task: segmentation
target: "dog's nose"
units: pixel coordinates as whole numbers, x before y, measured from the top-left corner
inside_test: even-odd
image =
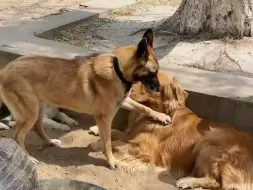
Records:
[[[160,92],[161,88],[160,89],[160,84],[158,87],[157,85],[156,92]]]
[[[154,89],[155,92],[160,92],[160,88],[161,90],[160,85],[156,85]]]
[[[150,90],[154,91],[155,92],[159,92],[161,88],[160,89],[160,84],[158,83],[154,83],[150,85]]]

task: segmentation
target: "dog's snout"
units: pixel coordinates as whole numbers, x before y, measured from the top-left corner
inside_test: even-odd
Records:
[[[156,92],[160,92],[160,88],[161,90],[160,85],[157,85],[154,90]]]
[[[158,92],[160,91],[161,87],[160,88],[160,83],[157,77],[157,75],[154,79],[153,77],[153,91]]]
[[[150,90],[155,92],[159,92],[161,88],[160,87],[160,83],[158,79],[157,74],[154,74],[144,77],[140,80],[145,87]]]

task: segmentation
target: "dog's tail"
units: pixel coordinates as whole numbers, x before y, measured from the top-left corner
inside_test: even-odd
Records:
[[[225,153],[223,155],[221,161],[221,173],[220,178],[221,176],[222,185],[224,189],[248,190],[252,190],[253,188],[253,173],[252,175],[253,164],[251,159],[251,155],[248,155],[248,153],[244,153],[240,151],[240,147],[236,146],[234,146],[229,150]]]

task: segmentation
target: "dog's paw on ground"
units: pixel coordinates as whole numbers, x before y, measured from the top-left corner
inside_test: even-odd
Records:
[[[50,145],[53,146],[60,147],[62,143],[61,140],[57,139],[51,139],[51,141]]]
[[[34,164],[38,164],[39,162],[37,159],[31,156],[29,156],[29,158]]]
[[[79,122],[73,119],[69,118],[67,119],[69,120],[65,121],[67,125],[74,126],[78,126],[79,124]]]
[[[113,157],[114,158],[110,158],[112,159],[108,161],[109,169],[114,170],[118,169],[119,167],[120,169],[120,162],[116,159]]]
[[[64,124],[61,124],[59,128],[61,130],[66,132],[70,131],[71,128],[68,126]]]
[[[9,126],[5,124],[0,122],[0,130],[9,130],[11,128]]]
[[[97,136],[99,135],[99,129],[97,125],[93,125],[95,126],[91,126],[89,129],[89,132],[94,135]]]
[[[191,177],[184,177],[186,178],[182,178],[178,180],[177,179],[176,186],[177,187],[183,189],[192,189],[194,188],[193,181]]]

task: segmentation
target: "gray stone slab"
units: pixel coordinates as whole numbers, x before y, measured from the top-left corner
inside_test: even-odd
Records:
[[[81,10],[68,12],[57,15],[45,17],[34,21],[26,21],[22,22],[18,25],[2,27],[0,31],[0,51],[4,51],[22,55],[42,55],[54,57],[59,57],[68,58],[72,57],[76,55],[80,55],[95,52],[85,48],[72,46],[70,45],[44,39],[38,37],[49,37],[53,35],[56,30],[65,28],[70,26],[84,21],[88,18],[95,17],[108,13],[114,9],[135,3],[135,0],[121,0],[123,1],[111,0],[103,1],[97,0],[93,0],[86,3],[88,8]]]
[[[245,98],[253,95],[253,78],[251,78],[240,76],[231,75],[231,74],[215,72],[202,70],[181,66],[171,65],[165,62],[160,61],[160,67],[164,70],[173,75],[179,80],[183,87],[190,91],[221,97],[236,99],[239,98]]]

